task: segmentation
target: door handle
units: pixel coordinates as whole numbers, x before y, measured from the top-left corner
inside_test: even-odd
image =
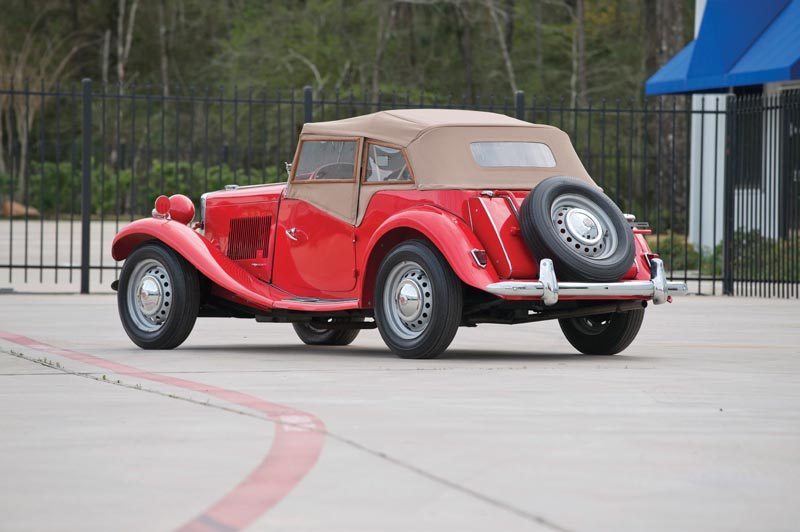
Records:
[[[294,241],[298,241],[297,234],[297,229],[293,227],[285,230],[285,233],[288,238]]]

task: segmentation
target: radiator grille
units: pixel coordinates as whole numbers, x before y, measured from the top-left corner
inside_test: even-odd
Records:
[[[252,259],[260,257],[267,257],[271,225],[271,216],[257,216],[231,219],[227,252],[227,256],[233,260]]]

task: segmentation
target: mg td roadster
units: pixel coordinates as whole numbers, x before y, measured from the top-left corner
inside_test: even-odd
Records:
[[[644,237],[649,228],[621,211],[590,178],[566,134],[559,129],[485,112],[425,109],[385,111],[345,120],[304,124],[286,183],[228,187],[202,195],[196,221],[194,204],[183,195],[157,197],[152,218],[138,220],[123,228],[113,240],[112,257],[125,263],[115,284],[122,325],[133,342],[144,349],[171,349],[183,343],[199,317],[246,317],[261,322],[290,322],[302,342],[311,345],[348,345],[363,329],[376,328],[391,351],[404,358],[432,358],[444,352],[461,326],[472,327],[483,323],[516,324],[557,319],[567,340],[582,354],[612,355],[628,347],[639,331],[648,302],[659,305],[686,291],[686,285],[666,280],[663,262],[651,252]]]

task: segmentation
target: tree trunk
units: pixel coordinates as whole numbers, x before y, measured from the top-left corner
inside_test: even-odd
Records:
[[[685,112],[685,97],[676,95],[652,99],[648,103],[649,110],[657,110],[660,104],[663,111],[660,115],[649,116],[645,126],[646,140],[654,156],[646,171],[651,183],[650,190],[657,194],[662,198],[674,198],[676,212],[687,212],[686,195],[689,168],[687,162],[687,138],[691,125]],[[646,0],[644,14],[645,73],[647,78],[653,74],[683,48],[685,44],[683,3],[669,0]],[[651,224],[662,231],[666,230],[665,223],[659,223],[657,216],[652,216]],[[683,230],[682,221],[676,216],[676,226],[672,230]],[[672,114],[673,107],[677,112]]]
[[[512,94],[517,92],[517,87],[514,68],[512,61],[506,42],[506,36],[497,12],[498,8],[495,4],[494,0],[486,0],[486,5],[495,28],[496,33],[504,62]]]
[[[515,18],[515,0],[505,0],[506,23],[505,24],[505,35],[506,47],[510,55],[512,51],[513,45],[514,20]]]
[[[577,85],[577,105],[584,108],[587,104],[587,79],[586,60],[585,37],[585,9],[584,0],[576,0],[575,21],[575,44],[574,48],[575,56],[575,73]]]
[[[392,29],[397,10],[393,2],[385,2],[379,7],[375,53],[372,71],[371,81],[373,97],[378,98],[379,86],[380,70],[385,49],[388,40]]]
[[[104,33],[101,63],[101,76],[103,85],[106,86],[108,82],[108,77],[110,58],[110,46],[111,30],[107,29]]]
[[[536,59],[535,63],[537,71],[537,76],[539,80],[539,90],[543,91],[545,86],[544,71],[543,44],[543,36],[542,5],[545,0],[536,0],[536,18],[535,22],[536,34]]]
[[[8,174],[7,168],[5,163],[4,144],[3,145],[4,137],[4,130],[2,125],[4,112],[6,103],[5,102],[6,96],[0,96],[0,174],[4,175]],[[0,198],[5,191],[0,190]]]
[[[416,43],[415,20],[415,8],[414,4],[409,3],[405,4],[407,18],[408,30],[408,52],[409,62],[416,84],[418,87],[422,85],[423,79],[419,74],[417,67],[417,52]]]
[[[169,93],[168,61],[167,50],[166,21],[165,20],[165,0],[160,0],[158,4],[159,37],[160,61],[160,69],[163,95],[168,97]]]
[[[456,32],[459,44],[459,50],[464,68],[465,98],[469,104],[476,105],[476,100],[474,76],[471,29],[470,22],[464,11],[462,6],[455,7],[457,21]]]

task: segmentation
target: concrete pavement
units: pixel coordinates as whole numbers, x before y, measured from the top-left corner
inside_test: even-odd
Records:
[[[795,495],[800,481],[800,305],[797,301],[690,297],[648,311],[640,337],[627,351],[614,357],[576,356],[554,323],[462,329],[445,357],[430,361],[403,361],[388,353],[376,331],[366,331],[348,348],[310,348],[298,342],[290,326],[223,319],[202,319],[184,346],[171,352],[141,351],[130,343],[119,324],[113,296],[0,295],[0,461],[1,530],[154,530],[187,529],[312,530],[795,530],[800,514]]]

